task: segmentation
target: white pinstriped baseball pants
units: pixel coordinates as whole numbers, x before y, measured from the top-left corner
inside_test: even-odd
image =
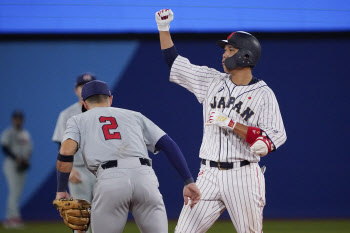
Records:
[[[202,164],[196,182],[202,194],[202,198],[193,209],[184,205],[179,218],[175,231],[177,233],[199,233],[206,232],[214,223],[226,208],[237,232],[238,233],[262,233],[262,218],[263,208],[265,204],[265,182],[263,173],[257,163],[250,163],[252,164],[241,167],[228,170],[220,170],[215,167],[210,167]]]

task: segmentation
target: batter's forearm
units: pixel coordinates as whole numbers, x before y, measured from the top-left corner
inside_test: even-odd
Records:
[[[242,124],[238,123],[236,123],[236,124],[233,131],[235,132],[233,133],[235,133],[245,140],[246,138],[247,133],[248,129],[248,127]]]
[[[167,49],[173,46],[174,46],[171,36],[169,31],[159,31],[160,42],[161,48],[162,50]]]

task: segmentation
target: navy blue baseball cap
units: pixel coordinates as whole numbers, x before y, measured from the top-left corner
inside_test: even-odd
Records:
[[[111,96],[111,93],[107,84],[107,83],[104,82],[99,80],[95,80],[85,84],[82,89],[81,96],[84,101],[88,98],[94,95],[104,95]],[[82,106],[82,112],[85,112],[86,110],[83,104]]]
[[[12,114],[12,118],[22,118],[23,120],[24,116],[24,113],[20,110],[15,110]]]
[[[91,81],[96,80],[96,76],[91,73],[84,73],[80,75],[79,75],[76,80],[75,85],[75,87],[86,84],[87,83]]]

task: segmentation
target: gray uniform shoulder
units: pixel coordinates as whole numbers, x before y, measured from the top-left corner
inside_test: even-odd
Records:
[[[2,135],[8,134],[11,130],[12,131],[13,128],[11,127],[7,127],[6,129],[2,131]]]
[[[107,107],[109,108],[104,108],[101,112],[101,109],[97,108],[92,109],[84,113],[78,114],[73,116],[72,119],[73,121],[73,119],[77,122],[88,117],[89,115],[102,114],[110,113],[115,114],[121,114],[128,117],[129,118],[137,118],[137,119],[143,116],[140,112],[138,112],[126,109],[114,107]]]
[[[77,102],[73,104],[68,107],[62,111],[61,111],[60,115],[61,115],[68,119],[72,116],[76,115],[80,113],[81,113],[81,108],[79,103]]]
[[[13,129],[11,128],[13,127],[9,127],[7,128],[2,132],[1,137],[1,144],[3,145],[7,145],[9,142],[9,136],[11,133]]]
[[[136,117],[144,117],[144,115],[142,113],[135,111],[127,109],[120,108],[114,107],[110,107],[116,111],[118,111],[122,113],[130,115]]]
[[[62,138],[64,133],[65,127],[66,129],[66,124],[69,118],[76,115],[81,113],[81,108],[79,103],[77,102],[76,102],[62,111],[61,111],[57,120],[56,126],[54,132],[52,139],[52,140],[56,142],[61,143]]]

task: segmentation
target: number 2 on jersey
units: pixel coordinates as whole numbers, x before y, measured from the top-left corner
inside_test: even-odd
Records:
[[[119,132],[109,133],[111,132],[109,130],[113,129],[117,129],[118,125],[115,118],[113,117],[107,117],[101,116],[99,119],[100,122],[103,123],[107,122],[108,121],[111,123],[109,124],[104,124],[102,127],[103,132],[106,140],[113,139],[121,139],[121,136]]]

